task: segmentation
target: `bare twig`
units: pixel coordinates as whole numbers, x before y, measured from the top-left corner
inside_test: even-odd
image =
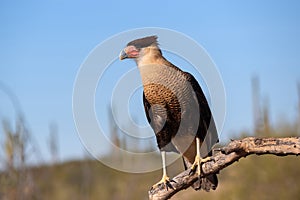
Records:
[[[239,140],[234,140],[224,147],[220,151],[212,157],[215,161],[210,161],[203,164],[202,167],[203,177],[208,176],[206,175],[217,173],[221,170],[230,165],[241,158],[252,154],[256,154],[260,155],[265,154],[272,154],[278,156],[296,155],[300,155],[300,137],[274,138],[262,138],[249,137]],[[163,189],[157,188],[149,191],[149,199],[154,200],[161,200],[168,199],[181,190],[186,189],[194,183],[198,178],[198,174],[189,175],[190,169],[184,171],[172,179],[176,182],[171,182],[172,187],[176,189]]]

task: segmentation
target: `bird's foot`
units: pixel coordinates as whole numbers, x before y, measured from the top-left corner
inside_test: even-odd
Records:
[[[207,162],[215,160],[211,157],[201,158],[200,156],[196,155],[195,160],[193,164],[190,169],[189,175],[191,175],[195,173],[197,168],[197,173],[199,177],[200,180],[201,172],[201,166],[202,164]]]
[[[152,186],[151,189],[152,190],[157,189],[155,188],[164,189],[168,190],[168,188],[175,190],[176,188],[172,186],[171,182],[177,183],[175,181],[171,179],[167,176],[163,176],[161,180],[157,183]]]

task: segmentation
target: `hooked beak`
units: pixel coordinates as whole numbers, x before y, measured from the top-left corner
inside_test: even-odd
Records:
[[[121,60],[128,58],[128,56],[126,52],[124,51],[126,50],[122,50],[120,53],[119,58]]]

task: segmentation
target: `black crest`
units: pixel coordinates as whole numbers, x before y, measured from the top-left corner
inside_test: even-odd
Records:
[[[127,46],[134,46],[139,49],[142,48],[147,47],[152,45],[156,45],[156,46],[158,45],[157,38],[159,37],[155,36],[150,36],[146,37],[134,40],[128,43]]]

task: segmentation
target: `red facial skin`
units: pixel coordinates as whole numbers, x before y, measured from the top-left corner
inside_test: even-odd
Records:
[[[133,46],[129,46],[124,49],[124,50],[127,55],[127,58],[137,58],[139,55],[139,51]]]
[[[139,51],[135,46],[129,45],[131,46],[128,46],[124,49],[121,51],[119,56],[120,60],[121,60],[129,58],[138,58],[139,56]]]

